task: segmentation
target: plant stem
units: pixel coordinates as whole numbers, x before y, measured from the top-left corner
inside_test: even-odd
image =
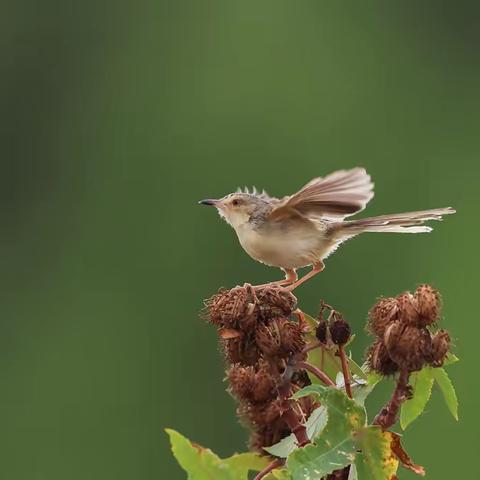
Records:
[[[308,353],[308,352],[317,348],[322,347],[323,344],[319,341],[316,341],[309,344],[303,349],[303,353]]]
[[[338,351],[341,361],[343,377],[344,377],[345,390],[349,398],[353,398],[351,386],[351,379],[349,367],[343,344],[338,347]]]
[[[295,436],[297,440],[299,447],[302,447],[310,443],[305,425],[299,422],[298,417],[290,406],[282,415],[282,417],[285,421],[291,431]]]
[[[318,377],[325,385],[330,386],[336,386],[336,384],[321,370],[315,366],[307,362],[303,361],[300,361],[296,364],[297,368],[304,369],[308,371]]]
[[[372,424],[381,426],[385,430],[393,426],[397,420],[399,410],[402,404],[407,398],[407,392],[410,373],[408,370],[403,369],[400,372],[395,389],[392,394],[390,401],[386,404],[375,418]]]
[[[266,467],[256,475],[254,480],[260,480],[266,476],[273,470],[276,468],[283,466],[285,462],[285,460],[280,458],[278,458],[273,461]]]

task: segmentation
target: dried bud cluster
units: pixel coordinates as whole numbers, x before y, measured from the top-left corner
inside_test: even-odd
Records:
[[[441,301],[439,293],[429,285],[420,285],[413,294],[407,292],[403,293],[394,298],[382,298],[370,309],[368,328],[369,332],[378,338],[367,352],[367,361],[372,369],[384,375],[390,375],[395,373],[399,370],[417,371],[427,364],[437,367],[442,365],[450,349],[450,336],[444,329],[434,333],[428,328],[439,320]]]
[[[350,325],[339,312],[332,310],[331,317],[328,322],[321,318],[320,318],[315,331],[317,339],[324,344],[331,342],[336,345],[341,346],[346,344],[350,340],[351,334],[351,329]]]
[[[302,357],[302,351],[305,345],[304,335],[298,321],[290,319],[296,307],[296,297],[285,289],[267,287],[255,289],[248,285],[227,290],[221,290],[206,302],[207,320],[218,327],[221,345],[227,361],[227,378],[230,393],[239,401],[238,414],[252,431],[250,443],[252,448],[265,453],[261,448],[274,444],[291,432],[282,416],[286,407],[285,399],[279,395],[279,389],[288,359],[293,356]],[[300,370],[294,373],[290,383],[294,391],[311,383],[305,371]],[[307,396],[299,400],[297,407],[302,417],[307,418],[316,406]]]

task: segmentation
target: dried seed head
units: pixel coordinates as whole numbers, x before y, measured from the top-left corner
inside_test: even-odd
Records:
[[[331,323],[329,327],[331,338],[334,344],[339,345],[345,345],[350,338],[351,334],[351,328],[349,324],[342,316],[338,314],[335,319]]]
[[[398,305],[395,298],[381,298],[372,308],[369,313],[369,321],[367,327],[370,333],[378,337],[382,337],[387,327],[392,323],[398,319]]]
[[[270,424],[263,427],[259,427],[250,435],[249,446],[250,450],[256,451],[262,455],[268,455],[264,448],[278,443],[281,439],[289,435],[290,431],[281,418]]]
[[[256,344],[255,341],[248,339],[233,338],[228,340],[222,340],[221,343],[223,347],[223,350],[228,362],[232,364],[240,364],[246,366],[256,364],[260,357],[260,353]]]
[[[401,369],[406,369],[410,371],[417,371],[422,369],[425,363],[425,357],[431,350],[431,340],[430,333],[426,330],[398,322],[391,325],[386,331],[384,337],[385,346],[390,357]]]
[[[324,319],[320,319],[315,332],[317,338],[321,343],[326,344],[327,342],[327,330],[328,328],[327,323]]]
[[[260,360],[257,369],[252,366],[244,367],[240,365],[233,365],[227,372],[227,377],[230,383],[230,390],[232,394],[241,400],[245,400],[255,403],[264,402],[273,398],[276,396],[275,386],[275,382],[270,373],[268,365],[264,362]]]
[[[384,376],[394,375],[398,370],[398,366],[390,357],[385,346],[382,341],[378,340],[368,349],[367,354],[366,361],[370,369]]]
[[[310,378],[305,370],[298,370],[293,374],[291,382],[301,388],[312,384]]]
[[[404,292],[396,297],[398,307],[398,311],[399,319],[405,324],[414,325],[418,325],[418,312],[416,311],[414,299],[410,292]]]
[[[260,318],[266,320],[280,316],[288,317],[296,309],[297,299],[292,293],[284,289],[283,289],[268,286],[264,288],[256,290],[257,304],[257,310]]]
[[[263,353],[268,356],[276,356],[285,357],[302,350],[305,344],[301,330],[297,323],[292,322],[283,317],[272,318],[268,323],[257,327],[255,339],[258,346]]]
[[[240,416],[246,418],[251,425],[256,428],[265,426],[270,424],[279,418],[282,414],[284,409],[282,400],[276,399],[272,401],[260,404],[249,403],[241,403],[236,411]]]
[[[258,370],[255,374],[254,382],[254,386],[252,390],[252,401],[257,402],[264,402],[273,399],[276,395],[276,384],[274,379],[270,372],[270,367],[266,362],[261,360],[258,366]]]
[[[414,293],[414,297],[419,317],[418,326],[423,327],[433,324],[438,320],[441,307],[441,300],[439,292],[429,285],[425,284],[419,286]]]
[[[236,397],[243,400],[249,400],[252,396],[252,392],[255,385],[255,371],[252,366],[246,367],[236,364],[238,365],[232,365],[227,372],[227,377],[230,384],[229,390]]]
[[[442,366],[450,349],[451,340],[448,332],[444,330],[440,330],[433,336],[431,344],[431,351],[428,356],[428,360],[431,365],[435,367],[439,367]]]
[[[206,301],[206,307],[208,311],[208,320],[212,323],[224,327],[236,327],[241,326],[242,321],[246,321],[251,320],[250,317],[254,316],[254,299],[251,290],[246,287],[238,286],[230,290],[221,290],[216,294]]]

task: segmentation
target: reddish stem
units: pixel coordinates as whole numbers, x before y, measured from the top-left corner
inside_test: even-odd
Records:
[[[345,390],[349,398],[353,398],[351,384],[351,379],[349,367],[343,344],[338,347],[338,351],[341,361],[343,377],[344,377]]]
[[[260,480],[265,477],[273,470],[276,468],[281,467],[284,465],[285,461],[284,459],[278,458],[273,461],[266,467],[256,475],[254,480]]]
[[[308,371],[318,377],[325,385],[330,386],[336,386],[336,384],[321,370],[315,366],[307,362],[303,361],[299,361],[296,365],[299,369],[304,369]]]
[[[409,377],[410,373],[408,370],[401,370],[395,389],[389,402],[386,404],[375,418],[372,424],[381,426],[385,430],[391,427],[396,423],[399,410],[402,404],[407,398]]]
[[[302,447],[309,443],[310,443],[305,425],[299,421],[297,416],[291,407],[283,413],[282,417],[291,431],[295,436],[297,440],[299,447]]]

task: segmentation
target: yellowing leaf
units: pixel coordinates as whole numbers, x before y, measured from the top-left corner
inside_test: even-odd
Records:
[[[358,433],[358,445],[362,452],[357,455],[355,462],[356,472],[358,480],[390,480],[395,477],[399,462],[392,450],[391,446],[392,442],[392,436],[390,432],[384,432],[380,427],[370,426]]]

